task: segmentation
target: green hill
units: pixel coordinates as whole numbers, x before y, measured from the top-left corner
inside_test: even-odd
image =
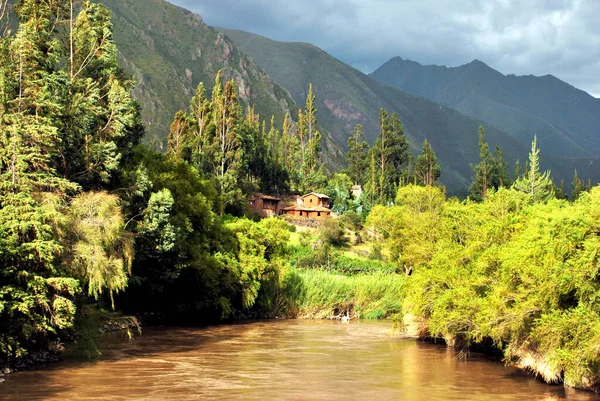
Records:
[[[504,75],[478,60],[456,68],[430,65],[424,66],[416,62],[396,57],[387,62],[370,75],[374,79],[407,92],[420,95],[439,103],[455,109],[462,113],[484,121],[500,129],[514,137],[524,144],[529,144],[535,134],[541,139],[542,152],[561,157],[600,157],[600,103],[590,95],[550,75],[541,77],[527,76]]]
[[[200,16],[182,8],[161,0],[100,0],[112,11],[115,40],[118,46],[122,65],[126,72],[136,75],[137,83],[134,94],[141,104],[143,117],[147,130],[147,141],[153,143],[164,141],[175,112],[187,106],[199,82],[204,82],[210,91],[217,73],[221,69],[226,79],[236,79],[240,98],[245,105],[253,105],[263,118],[267,120],[274,114],[277,122],[281,123],[286,112],[295,113],[298,107],[287,91],[278,85],[257,65],[220,32],[204,24]],[[339,147],[326,134],[324,158],[330,169],[338,168],[344,164],[344,156]]]
[[[501,125],[497,126],[458,112],[454,109],[432,101],[423,96],[408,93],[381,83],[336,59],[315,46],[304,43],[291,43],[275,41],[259,35],[237,30],[221,29],[245,52],[251,56],[278,83],[289,91],[294,99],[301,99],[304,95],[303,89],[309,81],[313,83],[318,102],[320,120],[340,145],[345,144],[350,130],[358,123],[364,125],[367,139],[372,143],[378,134],[377,122],[379,109],[384,106],[388,111],[398,113],[413,151],[418,153],[424,137],[431,142],[442,163],[442,180],[451,194],[464,194],[472,178],[469,163],[478,163],[477,127],[481,124],[486,128],[486,136],[492,147],[500,144],[510,164],[519,159],[524,164],[529,150],[533,133],[528,137],[520,138],[507,134]],[[589,153],[579,153],[577,157],[564,153],[552,154],[547,150],[554,145],[551,139],[543,137],[538,141],[542,150],[542,169],[551,169],[556,183],[563,179],[570,184],[575,168],[583,176],[597,182],[600,177],[600,161]],[[435,75],[423,77],[421,83],[423,87],[438,86]],[[482,75],[482,86],[487,79]],[[595,98],[596,105],[600,104]]]
[[[406,135],[414,152],[419,152],[424,138],[431,142],[442,163],[443,170],[442,181],[452,194],[462,193],[470,184],[472,173],[468,164],[477,162],[479,152],[477,148],[477,130],[480,123],[485,126],[489,143],[501,145],[511,162],[519,158],[524,159],[527,154],[527,149],[508,135],[481,122],[419,96],[412,95],[379,83],[361,72],[345,64],[318,48],[309,44],[279,42],[254,34],[236,30],[221,29],[245,52],[264,68],[275,81],[287,89],[297,102],[305,96],[304,89],[308,82],[313,83],[318,103],[320,122],[328,129],[339,144],[345,144],[352,128],[359,123],[364,126],[366,139],[372,144],[378,134],[378,120],[380,107],[398,114],[404,126]]]

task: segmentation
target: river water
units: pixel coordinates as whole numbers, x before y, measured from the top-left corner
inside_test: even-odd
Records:
[[[132,341],[127,341],[122,333],[109,335],[103,345],[103,357],[95,362],[68,359],[45,370],[22,372],[3,377],[6,381],[0,384],[0,399],[21,400],[206,400],[234,399],[239,400],[480,400],[598,400],[595,395],[545,384],[512,368],[475,356],[467,360],[458,357],[453,350],[444,347],[393,337],[390,322],[341,322],[293,320],[247,323],[205,328],[150,328]]]

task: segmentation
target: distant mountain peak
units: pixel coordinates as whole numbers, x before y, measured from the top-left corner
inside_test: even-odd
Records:
[[[490,70],[497,71],[482,61],[478,59],[475,59],[469,63],[462,66],[463,67],[473,68],[483,70]],[[462,67],[457,67],[460,68]]]

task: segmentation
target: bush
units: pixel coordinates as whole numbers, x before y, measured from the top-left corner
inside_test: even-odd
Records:
[[[351,210],[347,210],[340,218],[340,223],[346,228],[356,232],[361,230],[363,226],[362,217],[356,212]]]
[[[339,246],[345,244],[347,240],[344,235],[344,231],[341,225],[339,220],[335,219],[328,219],[323,222],[323,224],[319,230],[319,236],[321,240],[325,243]]]

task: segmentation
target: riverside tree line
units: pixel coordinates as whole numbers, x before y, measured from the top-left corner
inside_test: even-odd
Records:
[[[489,150],[482,127],[478,134],[480,154],[468,200],[447,199],[438,181],[441,171],[432,146],[425,139],[420,156],[411,154],[399,117],[380,111],[379,136],[371,148],[362,139],[362,126],[355,127],[348,140],[347,171],[328,177],[320,158],[322,137],[311,86],[303,109],[285,117],[282,126],[262,121],[252,108],[241,110],[234,81],[225,82],[219,73],[210,92],[200,83],[188,109],[175,114],[168,137],[168,151],[162,155],[140,144],[144,131],[138,106],[130,94],[134,82],[119,69],[109,13],[103,6],[89,2],[20,0],[14,8],[20,22],[15,32],[5,31],[0,42],[0,365],[12,364],[31,353],[55,347],[58,342],[75,341],[87,356],[95,355],[99,311],[112,310],[141,315],[151,321],[201,323],[263,310],[291,316],[307,305],[311,292],[301,286],[303,282],[315,287],[328,282],[322,272],[297,274],[290,266],[290,228],[286,222],[274,218],[257,222],[247,218],[247,195],[256,191],[277,194],[302,193],[314,189],[331,195],[335,210],[348,220],[352,213],[381,235],[382,256],[396,267],[384,274],[354,280],[352,291],[365,302],[364,292],[386,291],[385,303],[372,302],[368,316],[384,317],[393,312],[414,316],[422,335],[441,336],[450,342],[468,345],[490,341],[512,361],[532,361],[530,368],[548,367],[548,380],[564,380],[576,386],[598,383],[597,365],[600,359],[595,345],[600,337],[598,270],[600,218],[597,213],[600,194],[575,176],[569,203],[563,183],[555,187],[549,173],[540,172],[536,140],[523,170],[518,163],[511,178],[501,149]],[[363,193],[358,200],[349,195],[352,185],[362,185]]]

